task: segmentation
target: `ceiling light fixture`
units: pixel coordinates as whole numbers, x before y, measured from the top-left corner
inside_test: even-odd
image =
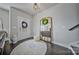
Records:
[[[33,6],[33,8],[35,11],[39,9],[39,7],[37,3],[34,3]]]

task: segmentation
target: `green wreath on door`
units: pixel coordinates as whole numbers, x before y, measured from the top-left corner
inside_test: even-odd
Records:
[[[47,18],[43,18],[42,20],[42,24],[45,25],[49,24],[48,23],[48,19]]]

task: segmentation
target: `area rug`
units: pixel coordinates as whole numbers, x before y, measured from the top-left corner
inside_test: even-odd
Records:
[[[26,41],[20,44],[16,47],[15,47],[11,53],[11,55],[45,55],[47,50],[47,46],[45,42],[38,40],[39,41],[35,40],[30,40]]]

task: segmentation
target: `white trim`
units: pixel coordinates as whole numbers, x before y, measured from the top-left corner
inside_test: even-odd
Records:
[[[11,35],[11,28],[12,30],[11,25],[12,25],[11,22],[12,24],[11,19],[11,8],[9,8],[9,40],[10,38],[9,43],[13,43],[11,41],[12,38],[11,37],[12,33]]]

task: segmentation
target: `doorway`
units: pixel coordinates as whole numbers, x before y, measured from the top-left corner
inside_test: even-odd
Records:
[[[41,40],[42,40],[52,43],[52,17],[45,17],[41,19],[40,24],[40,30]]]

